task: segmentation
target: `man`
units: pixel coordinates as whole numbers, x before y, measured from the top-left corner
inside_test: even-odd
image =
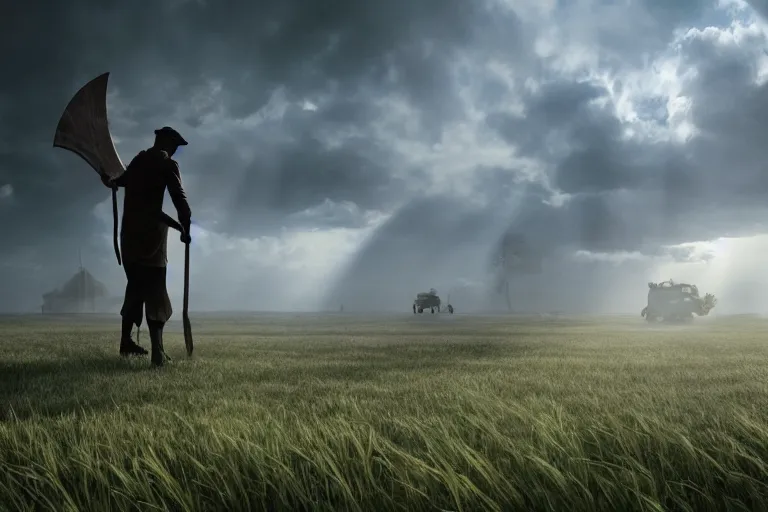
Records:
[[[180,146],[189,144],[177,131],[167,126],[155,131],[155,143],[151,148],[140,152],[128,165],[124,174],[113,180],[103,175],[101,180],[110,188],[125,187],[125,194],[120,239],[123,265],[127,279],[127,283],[122,311],[122,328],[120,355],[146,355],[147,351],[131,339],[133,325],[141,326],[144,307],[151,341],[151,361],[154,366],[162,366],[169,357],[165,354],[163,344],[163,327],[173,313],[166,286],[168,226],[173,227],[181,232],[181,241],[186,244],[190,243],[191,212],[181,180],[178,163],[171,158]],[[162,212],[163,201],[166,188],[177,211],[179,223]]]

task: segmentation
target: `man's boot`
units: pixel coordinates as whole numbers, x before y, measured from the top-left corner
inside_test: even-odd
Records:
[[[127,317],[123,317],[122,324],[122,332],[119,352],[121,356],[129,356],[134,355],[136,356],[147,355],[148,351],[133,341],[131,336],[133,325],[133,321]]]
[[[164,351],[163,342],[163,332],[164,324],[160,322],[148,321],[148,326],[151,342],[151,362],[153,366],[162,367],[166,361],[170,362],[171,360]]]

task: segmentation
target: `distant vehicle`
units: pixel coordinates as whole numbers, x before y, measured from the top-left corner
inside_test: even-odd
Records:
[[[709,293],[700,298],[698,289],[695,285],[684,283],[676,283],[670,280],[658,283],[648,282],[649,291],[648,296],[648,304],[640,313],[649,323],[661,321],[691,321],[694,314],[698,316],[706,316],[715,306],[717,301],[714,295]]]
[[[441,300],[434,288],[425,293],[419,293],[413,303],[412,309],[414,314],[418,313],[422,314],[425,309],[429,309],[431,313],[440,312],[441,304]],[[454,310],[453,305],[448,304],[447,309],[450,314],[453,314]]]

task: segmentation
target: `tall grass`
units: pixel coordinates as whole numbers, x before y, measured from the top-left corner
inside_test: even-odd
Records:
[[[762,342],[763,322],[704,321],[685,328],[639,328],[630,320],[605,321],[566,319],[555,321],[465,317],[401,318],[330,317],[207,319],[195,327],[198,357],[187,362],[178,330],[169,333],[167,344],[175,363],[160,371],[149,370],[147,361],[115,358],[114,324],[9,318],[0,323],[0,509],[7,510],[492,510],[761,510],[768,504],[768,352]]]

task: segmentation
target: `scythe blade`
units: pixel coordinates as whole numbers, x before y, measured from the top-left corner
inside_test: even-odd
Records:
[[[106,175],[111,178],[116,178],[125,172],[125,168],[117,152],[109,130],[107,114],[106,96],[109,72],[105,72],[84,85],[69,102],[60,119],[54,137],[53,146],[68,150],[78,155],[90,165],[97,173]],[[118,242],[118,221],[116,188],[112,190],[114,227],[113,232],[113,241],[118,263],[121,264],[121,260]]]

